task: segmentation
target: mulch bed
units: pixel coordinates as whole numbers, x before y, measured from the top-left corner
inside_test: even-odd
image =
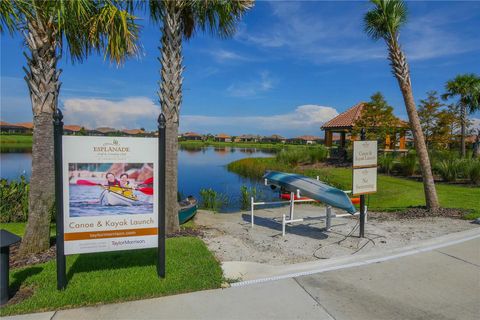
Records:
[[[436,210],[429,210],[423,207],[412,207],[404,211],[396,212],[368,212],[368,217],[380,220],[388,220],[407,219],[411,219],[431,217],[440,217],[461,219],[465,214],[467,210],[448,208],[440,208]]]
[[[51,260],[55,258],[56,252],[56,246],[52,245],[48,250],[40,253],[34,254],[29,254],[25,256],[19,256],[19,250],[20,244],[16,244],[10,247],[10,259],[9,264],[10,268],[18,268],[34,264],[43,263]]]

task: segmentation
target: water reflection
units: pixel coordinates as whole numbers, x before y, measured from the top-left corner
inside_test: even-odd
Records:
[[[273,199],[275,195],[270,188],[264,186],[262,182],[243,178],[227,170],[226,165],[233,161],[249,157],[271,157],[276,151],[251,148],[219,147],[202,147],[180,146],[178,154],[178,181],[179,191],[184,195],[193,195],[199,199],[199,191],[203,188],[211,188],[226,195],[229,200],[229,204],[221,211],[231,211],[238,210],[240,199],[240,187],[243,185],[256,187],[259,197],[266,200]],[[31,153],[0,153],[0,177],[10,179],[16,179],[23,174],[29,177],[31,172]]]

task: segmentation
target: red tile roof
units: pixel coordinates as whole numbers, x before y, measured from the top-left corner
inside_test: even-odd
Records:
[[[366,103],[365,102],[361,102],[346,111],[340,114],[326,123],[321,127],[322,129],[329,128],[349,127],[353,127],[355,122],[361,115],[362,110]]]
[[[323,125],[320,129],[335,128],[353,128],[356,122],[361,116],[362,111],[367,103],[363,102],[360,102],[344,112],[340,114]],[[392,127],[394,125],[398,128],[407,128],[410,124],[400,119],[396,118],[396,124],[392,123]]]
[[[230,138],[230,136],[224,133],[221,133],[215,136],[217,138]]]
[[[201,137],[201,135],[197,133],[193,132],[187,132],[183,134],[183,136],[188,137]]]
[[[67,130],[76,132],[80,131],[82,127],[77,125],[64,125],[64,130]]]
[[[295,138],[295,139],[307,141],[312,141],[321,140],[321,138],[316,136],[315,136],[303,135],[305,136],[300,136]]]
[[[124,133],[134,135],[139,134],[143,134],[144,132],[143,130],[139,129],[125,129],[121,131]]]
[[[33,123],[31,122],[24,122],[20,123],[16,123],[16,125],[24,127],[28,129],[33,129]]]

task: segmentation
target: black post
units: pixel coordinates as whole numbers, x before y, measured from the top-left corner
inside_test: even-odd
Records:
[[[158,159],[159,159],[157,172],[158,172],[158,222],[158,252],[157,273],[160,278],[165,278],[165,240],[166,232],[165,228],[166,210],[165,204],[166,180],[166,139],[166,119],[163,113],[161,113],[158,119],[158,131],[159,135],[158,148]]]
[[[365,195],[361,194],[363,195],[360,195],[360,222],[359,236],[360,238],[364,238],[365,217]],[[366,132],[365,128],[362,128],[361,131],[361,139],[362,141],[366,140]]]
[[[54,138],[55,182],[55,193],[56,215],[56,253],[57,275],[57,290],[64,290],[67,284],[66,275],[66,258],[64,252],[64,226],[63,203],[63,178],[62,165],[63,167],[62,152],[63,121],[63,115],[59,108],[57,108],[54,114]]]
[[[8,302],[9,298],[9,246],[5,246],[4,248],[2,245],[0,255],[0,270],[1,268],[0,274],[1,278],[0,279],[0,305],[3,305]]]

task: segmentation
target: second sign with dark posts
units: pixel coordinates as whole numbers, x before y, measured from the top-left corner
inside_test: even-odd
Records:
[[[377,189],[377,141],[365,141],[365,131],[364,127],[361,131],[361,141],[354,141],[353,152],[353,174],[352,191],[353,195],[360,195],[360,237],[364,237],[365,215],[365,194],[375,193]]]

